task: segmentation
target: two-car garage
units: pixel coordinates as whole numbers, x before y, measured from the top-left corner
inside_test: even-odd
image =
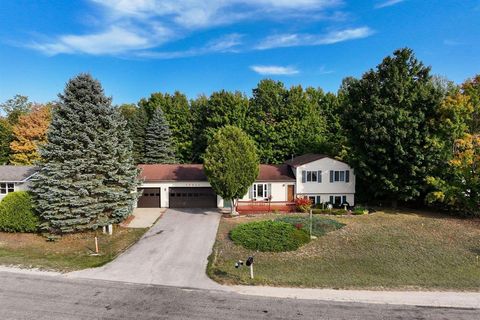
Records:
[[[140,171],[139,179],[143,182],[137,191],[141,193],[137,203],[137,207],[146,208],[166,207],[175,208],[216,208],[220,200],[214,192],[209,183],[201,164],[143,164],[139,165]]]
[[[170,208],[213,208],[217,206],[217,197],[212,188],[210,187],[168,187],[168,203]],[[142,188],[138,190],[141,194],[138,200],[137,206],[140,208],[152,208],[161,207],[162,202],[161,199],[161,188]]]

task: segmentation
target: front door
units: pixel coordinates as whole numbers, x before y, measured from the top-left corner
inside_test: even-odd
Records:
[[[287,188],[287,201],[292,202],[294,201],[294,185],[288,185]]]

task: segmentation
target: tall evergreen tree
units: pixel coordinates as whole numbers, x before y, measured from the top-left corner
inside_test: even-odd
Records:
[[[129,130],[130,134],[130,138],[132,141],[132,147],[133,157],[136,164],[141,163],[145,157],[145,148],[146,130],[148,123],[148,116],[146,111],[144,107],[136,108],[135,113],[131,117],[127,118],[127,126]]]
[[[42,162],[40,171],[32,180],[32,188],[36,208],[43,221],[41,227],[44,232],[50,234],[60,234],[87,230],[122,221],[130,212],[136,196],[135,192],[137,172],[131,154],[131,144],[124,129],[126,124],[111,105],[111,99],[106,97],[99,82],[87,74],[80,74],[68,82],[63,93],[59,95],[60,101],[54,110],[47,138],[48,142],[41,150]]]
[[[434,120],[443,95],[433,83],[429,68],[416,59],[411,49],[402,49],[394,52],[393,56],[386,57],[378,67],[365,73],[360,80],[346,79],[341,90],[344,97],[343,125],[346,130],[350,150],[349,159],[356,171],[356,175],[369,198],[389,200],[395,205],[398,200],[407,201],[417,198],[425,191],[425,178],[438,164],[438,151],[432,143],[436,133]]]
[[[146,130],[145,143],[145,154],[143,162],[148,164],[161,163],[171,163],[175,162],[175,156],[171,131],[161,108],[156,108],[150,120]]]
[[[161,108],[172,132],[172,136],[176,158],[177,161],[181,163],[188,163],[192,161],[192,124],[189,104],[186,96],[178,91],[173,94],[154,93],[147,99],[143,99],[139,102],[139,106],[145,108],[145,110],[149,112],[151,117],[156,108]]]

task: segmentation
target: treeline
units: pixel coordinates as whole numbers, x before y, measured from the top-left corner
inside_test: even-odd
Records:
[[[337,143],[339,106],[335,95],[313,88],[304,89],[300,86],[295,86],[288,89],[281,82],[263,79],[253,91],[253,96],[249,99],[245,94],[238,92],[220,91],[212,93],[209,97],[203,95],[189,101],[184,94],[177,92],[173,94],[154,93],[148,99],[143,99],[136,105],[123,105],[118,108],[127,120],[134,146],[134,155],[137,163],[160,162],[149,154],[156,145],[155,141],[165,142],[163,148],[173,147],[175,163],[201,163],[206,149],[216,130],[227,125],[233,125],[245,131],[255,142],[260,159],[264,163],[281,163],[292,156],[310,152],[323,152],[335,155],[339,149]],[[161,139],[150,133],[155,124],[163,128],[164,135]]]
[[[381,201],[429,203],[465,215],[479,215],[480,208],[480,75],[459,85],[432,75],[430,69],[417,59],[411,49],[400,49],[384,59],[377,67],[366,72],[360,79],[345,78],[337,94],[323,92],[320,88],[285,87],[280,81],[262,80],[253,90],[250,98],[239,92],[220,91],[190,100],[179,91],[172,94],[155,93],[135,104],[118,106],[119,110],[127,122],[128,134],[133,143],[133,155],[136,163],[164,163],[168,162],[201,163],[207,146],[217,130],[228,125],[239,127],[253,140],[261,163],[281,163],[292,156],[308,153],[324,153],[348,162],[354,167],[357,178],[357,193],[361,201],[377,202]],[[0,162],[20,163],[13,141],[30,140],[18,134],[19,119],[33,113],[16,106],[13,100],[2,105],[7,117],[0,119]],[[39,129],[33,143],[38,146],[44,142],[38,135]],[[36,157],[23,157],[31,163]]]

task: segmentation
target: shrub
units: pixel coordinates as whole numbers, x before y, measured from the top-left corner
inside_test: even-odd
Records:
[[[310,199],[306,198],[296,198],[295,201],[296,209],[301,212],[308,212],[310,209],[312,205]]]
[[[346,213],[348,212],[343,209],[313,209],[312,212],[314,214],[322,214],[339,215],[343,215],[348,214]]]
[[[352,212],[353,215],[359,215],[368,214],[368,210],[364,208],[360,207],[356,207]]]
[[[38,229],[39,220],[38,216],[34,213],[31,197],[29,193],[25,191],[17,191],[6,195],[0,203],[0,230],[10,232],[34,232]]]
[[[254,250],[275,252],[294,251],[310,240],[308,234],[302,229],[297,229],[292,225],[285,222],[267,220],[269,221],[260,221],[247,223],[239,225],[230,232],[230,236],[234,243],[238,245],[241,245],[247,249]]]
[[[323,217],[313,216],[312,219],[312,236],[322,236],[329,232],[343,228],[346,225],[335,220]],[[303,226],[301,227],[308,235],[309,231],[310,225],[309,217],[295,216],[286,216],[275,219],[278,221],[285,222],[295,226]]]

